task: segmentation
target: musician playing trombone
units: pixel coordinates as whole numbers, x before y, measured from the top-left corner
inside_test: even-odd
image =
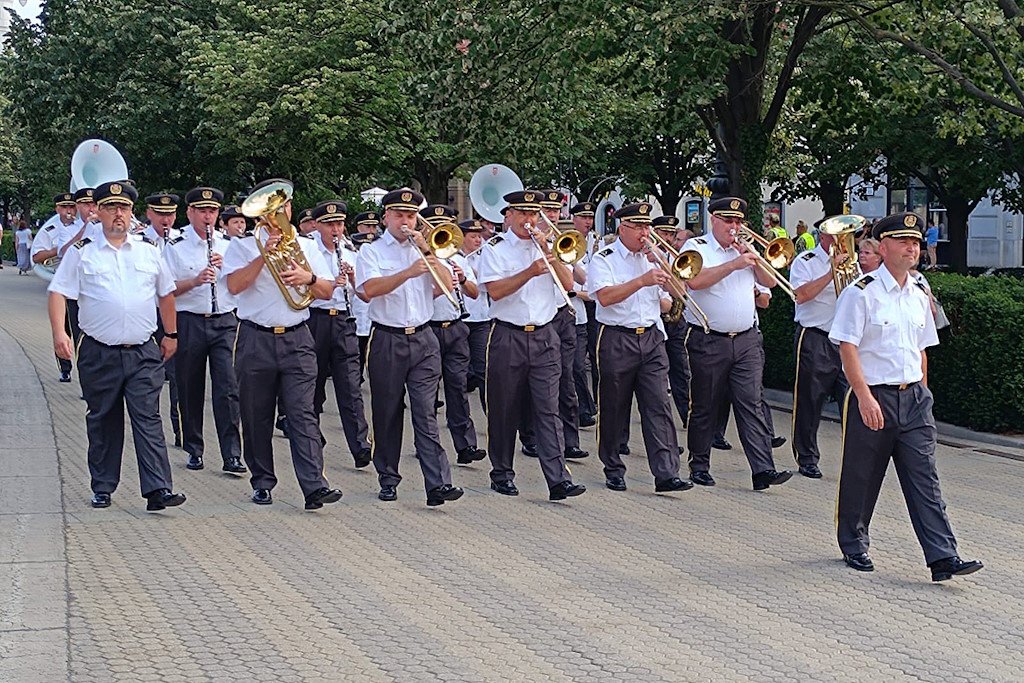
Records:
[[[560,338],[552,322],[572,283],[571,272],[550,251],[543,231],[537,230],[540,208],[540,193],[526,190],[505,194],[507,232],[493,238],[484,246],[480,262],[479,282],[485,286],[492,301],[491,309],[492,323],[487,354],[488,449],[491,460],[491,488],[502,495],[516,496],[519,492],[514,482],[513,458],[516,432],[523,424],[524,410],[531,408],[541,468],[548,486],[550,500],[561,500],[582,494],[586,487],[573,484],[565,460],[563,431],[558,411],[561,368]]]
[[[634,393],[637,398],[645,446],[656,492],[684,491],[694,485],[679,478],[679,449],[667,391],[669,366],[661,315],[672,304],[667,289],[673,276],[659,265],[658,257],[652,253],[650,203],[625,205],[614,214],[620,222],[618,239],[592,259],[587,275],[588,291],[597,304],[596,314],[599,325],[597,345],[598,383],[598,421],[597,440],[598,454],[603,464],[607,488],[616,491],[626,491],[625,466],[619,454],[619,447],[625,424],[630,418],[630,406]]]
[[[687,240],[682,252],[695,251],[703,258],[703,269],[688,282],[691,297],[706,314],[709,330],[705,331],[692,311],[685,314],[690,326],[686,342],[690,363],[690,407],[687,436],[691,477],[694,484],[714,487],[715,481],[710,472],[710,453],[715,428],[727,400],[732,402],[740,438],[751,469],[754,490],[762,490],[789,480],[793,474],[788,471],[776,471],[772,455],[771,436],[761,408],[763,363],[753,292],[755,282],[769,288],[776,286],[776,279],[762,267],[753,246],[742,237],[746,216],[747,201],[734,197],[724,197],[709,202],[711,234]]]
[[[439,343],[428,323],[433,313],[435,295],[451,296],[452,279],[416,229],[418,211],[424,196],[413,190],[404,188],[386,193],[381,201],[385,231],[382,237],[359,248],[356,267],[356,290],[369,298],[368,314],[372,324],[367,349],[366,367],[370,388],[372,458],[380,486],[378,498],[383,501],[394,501],[402,478],[399,473],[405,400],[410,407],[416,452],[424,479],[428,506],[438,506],[461,498],[463,490],[452,485],[450,464],[440,441],[434,403],[441,372]]]

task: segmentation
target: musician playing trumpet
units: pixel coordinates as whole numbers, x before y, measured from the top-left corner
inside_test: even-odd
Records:
[[[661,267],[651,245],[651,205],[646,202],[624,206],[614,214],[620,222],[618,239],[595,256],[587,270],[588,294],[597,301],[596,314],[599,325],[597,345],[598,381],[598,454],[603,464],[607,488],[616,491],[626,491],[625,466],[619,454],[619,447],[634,393],[637,398],[645,446],[656,492],[684,491],[694,484],[679,477],[679,449],[667,390],[669,365],[664,342],[666,338],[660,315],[672,305],[668,287],[672,276]]]
[[[714,486],[716,482],[710,473],[710,452],[716,424],[728,401],[732,403],[742,444],[751,469],[754,490],[763,490],[790,480],[792,472],[776,471],[772,455],[771,436],[761,407],[763,363],[753,292],[755,282],[769,288],[776,285],[776,279],[765,271],[751,245],[740,236],[746,220],[747,201],[734,197],[724,197],[709,202],[711,234],[687,240],[682,252],[695,251],[703,258],[703,269],[688,282],[691,297],[707,315],[709,331],[705,332],[690,309],[685,314],[690,326],[686,344],[690,362],[690,408],[687,437],[691,478],[697,485]]]

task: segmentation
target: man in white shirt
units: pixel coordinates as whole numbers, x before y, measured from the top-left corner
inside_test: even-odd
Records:
[[[479,279],[490,295],[492,323],[487,362],[488,448],[492,464],[491,489],[503,495],[516,496],[519,492],[514,483],[513,457],[516,431],[522,428],[526,411],[532,411],[541,468],[548,486],[550,500],[562,500],[585,493],[585,486],[573,484],[565,462],[564,436],[558,410],[561,363],[561,340],[552,323],[562,302],[556,291],[552,273],[566,289],[572,287],[572,277],[568,268],[550,253],[543,231],[537,229],[541,194],[534,191],[518,191],[505,195],[507,232],[493,238],[483,247]]]
[[[33,263],[41,265],[46,261],[58,257],[59,237],[61,229],[68,229],[75,223],[76,205],[72,192],[58,193],[54,198],[55,210],[55,215],[40,228],[32,244],[30,255]],[[56,357],[60,373],[59,382],[66,383],[71,382],[72,363],[70,359]],[[69,325],[68,334],[73,334]]]
[[[332,378],[338,410],[349,450],[358,469],[370,464],[372,455],[360,386],[360,362],[353,303],[359,298],[354,289],[356,252],[342,244],[339,237],[345,234],[346,204],[338,199],[320,203],[311,210],[316,230],[311,233],[324,260],[334,277],[335,288],[331,299],[316,300],[311,304],[309,326],[316,350],[318,371],[314,396],[314,408],[319,420],[322,416],[326,395],[326,383],[328,375]],[[321,442],[326,442],[321,429]]]
[[[874,565],[868,554],[870,522],[889,461],[893,461],[915,532],[935,582],[981,570],[982,562],[960,560],[941,494],[935,461],[936,429],[932,412],[933,396],[927,386],[927,348],[939,344],[927,291],[909,275],[920,259],[921,221],[914,213],[901,213],[879,220],[872,233],[879,242],[883,265],[872,274],[864,275],[840,294],[829,338],[839,345],[843,368],[850,385],[844,401],[842,462],[836,509],[837,539],[847,565],[859,571],[873,571]]]
[[[469,349],[470,359],[467,383],[467,392],[478,390],[482,409],[486,414],[486,355],[487,339],[490,331],[489,300],[484,288],[478,284],[478,297],[465,299],[465,304],[468,314],[465,322],[469,330]],[[479,219],[470,219],[458,223],[464,234],[462,254],[467,266],[467,272],[472,271],[474,282],[478,280],[479,263],[483,242],[483,225]]]
[[[356,318],[356,333],[359,345],[360,361],[360,384],[365,380],[366,348],[370,333],[371,323],[368,313],[368,302],[357,296],[353,300],[353,313]],[[367,211],[356,215],[353,222],[356,232],[351,239],[358,252],[361,247],[377,239],[380,225],[380,214],[375,211]]]
[[[712,230],[708,235],[688,240],[682,250],[698,252],[704,261],[700,273],[689,281],[689,295],[707,315],[710,329],[706,334],[692,311],[684,313],[692,328],[687,341],[691,375],[687,440],[691,478],[695,484],[714,487],[715,481],[709,472],[711,446],[716,427],[731,400],[741,441],[751,469],[754,490],[763,490],[788,481],[793,474],[788,471],[776,471],[772,455],[771,436],[762,407],[763,350],[756,315],[754,295],[755,283],[770,288],[776,284],[775,279],[761,268],[752,247],[737,235],[745,223],[746,201],[740,198],[724,197],[709,202]]]
[[[78,369],[87,406],[88,459],[94,508],[110,507],[111,497],[119,482],[124,433],[124,413],[126,404],[131,421],[142,492],[150,512],[185,503],[185,494],[172,493],[172,477],[159,412],[159,396],[163,381],[163,361],[175,354],[177,340],[173,281],[155,245],[147,241],[128,239],[132,206],[138,195],[131,185],[116,182],[100,185],[95,194],[102,231],[98,239],[82,238],[68,249],[49,288],[49,313],[55,350],[59,357],[71,359],[74,343],[65,328],[66,298],[79,299],[82,336],[78,344]],[[153,338],[157,325],[157,309],[167,332],[159,348]]]
[[[300,298],[300,292],[308,292],[313,298],[328,299],[334,292],[334,281],[314,242],[297,236],[294,228],[290,226],[292,184],[286,180],[270,179],[255,185],[252,194],[272,191],[284,201],[265,217],[268,228],[261,230],[259,236],[231,239],[224,254],[222,269],[229,292],[236,297],[236,311],[240,324],[235,346],[235,370],[239,393],[244,459],[250,470],[254,504],[272,504],[271,491],[277,483],[272,445],[275,407],[280,399],[288,416],[288,436],[294,469],[304,496],[305,510],[316,510],[341,499],[342,491],[329,487],[323,472],[324,460],[313,402],[316,374],[316,360],[312,337],[306,324],[309,314],[305,307],[293,308],[285,298],[256,243],[257,238],[263,240],[267,253],[278,253],[283,239],[290,236],[295,242],[286,242],[294,251],[277,254],[290,262],[290,267],[281,269],[278,275],[291,297]]]
[[[587,248],[584,256],[575,266],[573,274],[576,285],[577,295],[573,303],[577,310],[576,328],[577,334],[573,371],[574,383],[579,404],[579,422],[581,427],[593,426],[596,422],[597,409],[595,404],[597,379],[596,344],[598,329],[596,317],[596,304],[586,293],[586,273],[591,259],[602,245],[601,239],[593,231],[596,212],[596,204],[588,201],[578,203],[569,209],[572,222],[572,228],[580,232],[586,239]],[[588,384],[586,368],[588,357],[590,364],[590,381]]]
[[[58,251],[57,255],[63,257],[68,248],[82,239],[87,238],[97,242],[102,229],[97,219],[97,207],[94,197],[94,188],[81,188],[75,192],[74,196],[78,218],[74,223],[58,226],[58,236],[57,241]],[[66,301],[67,309],[67,322],[71,331],[71,338],[76,341],[80,335],[78,320],[78,303],[76,298],[68,297]]]
[[[189,456],[187,469],[203,470],[205,447],[203,435],[207,365],[210,373],[213,410],[223,471],[238,474],[246,473],[241,457],[239,394],[234,372],[233,351],[238,325],[234,312],[236,306],[222,270],[223,258],[229,243],[213,230],[223,195],[217,188],[198,187],[189,191],[185,198],[189,223],[180,236],[170,240],[164,250],[164,258],[175,280],[178,315],[179,347],[175,364],[183,437],[183,447]]]
[[[422,235],[416,231],[416,214],[423,201],[423,196],[407,187],[387,193],[382,199],[385,231],[382,237],[362,247],[357,254],[356,289],[369,298],[368,314],[372,324],[367,350],[367,375],[370,382],[373,461],[380,485],[379,499],[387,502],[397,500],[397,487],[402,478],[399,472],[406,392],[415,434],[414,441],[427,495],[427,505],[432,507],[456,500],[463,495],[463,490],[452,485],[450,465],[439,437],[434,404],[441,373],[439,344],[429,325],[435,295],[452,290],[452,280],[445,277],[447,271],[428,249]],[[428,264],[439,277],[440,287],[428,272]]]
[[[669,366],[665,348],[665,337],[660,315],[670,307],[671,300],[666,291],[670,276],[653,262],[650,254],[651,205],[645,202],[623,206],[614,215],[620,222],[618,239],[592,259],[587,275],[589,294],[597,302],[596,313],[599,324],[597,348],[598,358],[598,454],[604,466],[607,488],[616,491],[626,491],[625,466],[619,454],[619,447],[634,393],[637,398],[645,446],[656,492],[684,491],[694,485],[679,478],[679,449],[667,391]]]

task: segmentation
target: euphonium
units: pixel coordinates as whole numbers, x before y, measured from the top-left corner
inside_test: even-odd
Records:
[[[298,242],[297,232],[291,224],[283,207],[291,198],[294,186],[285,181],[276,181],[256,190],[245,199],[240,208],[244,216],[257,219],[253,232],[259,250],[271,274],[290,308],[294,310],[302,310],[308,307],[314,298],[308,286],[290,287],[282,281],[281,272],[292,269],[292,262],[305,270],[313,272]],[[272,248],[266,248],[260,234],[261,229],[269,234],[273,230],[280,231],[281,240]]]
[[[840,215],[825,219],[819,226],[820,233],[832,235],[834,239],[829,251],[835,290],[837,297],[844,288],[861,276],[856,257],[855,232],[863,227],[866,223],[866,219],[858,215]],[[837,265],[835,260],[842,255],[846,255],[846,260]]]

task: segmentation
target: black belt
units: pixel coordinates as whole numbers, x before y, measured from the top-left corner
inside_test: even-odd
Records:
[[[412,335],[424,329],[428,326],[428,322],[414,327],[393,327],[377,323],[373,323],[373,328],[381,330],[392,334],[401,335]]]
[[[655,326],[637,327],[630,327],[614,325],[604,325],[605,327],[610,328],[623,333],[637,335],[642,335],[656,328]]]
[[[343,309],[328,309],[311,307],[307,310],[309,310],[311,314],[324,315],[332,317],[342,315],[348,315],[347,311]]]
[[[429,324],[432,327],[446,329],[459,322],[461,322],[461,319],[454,319],[456,320],[440,321],[430,321]]]
[[[265,332],[275,334],[284,334],[295,330],[305,325],[305,321],[295,325],[289,326],[266,327],[255,323],[245,319],[240,319],[241,324],[254,329]]]
[[[149,342],[153,338],[151,337],[142,343],[136,344],[107,344],[96,339],[87,334],[82,333],[84,336],[99,345],[107,348],[116,349],[128,349],[140,347]]]
[[[184,315],[191,316],[199,318],[211,318],[216,319],[228,315],[233,315],[234,311],[230,311],[222,313],[208,313],[210,314],[197,313],[186,311],[178,311],[177,313],[180,315]]]
[[[706,333],[712,335],[729,338],[733,338],[747,333],[757,328],[753,326],[745,330],[738,332],[723,332],[714,330],[710,330]],[[700,326],[691,324],[691,327],[704,333],[704,329]]]
[[[821,334],[828,337],[830,333],[816,327],[807,327],[801,326],[803,330],[814,332]]]
[[[913,388],[920,383],[917,381],[901,384],[887,384],[871,385],[870,389],[887,389],[901,391]]]
[[[537,325],[517,325],[498,319],[494,319],[495,323],[514,330],[531,333],[546,327],[548,323]]]

